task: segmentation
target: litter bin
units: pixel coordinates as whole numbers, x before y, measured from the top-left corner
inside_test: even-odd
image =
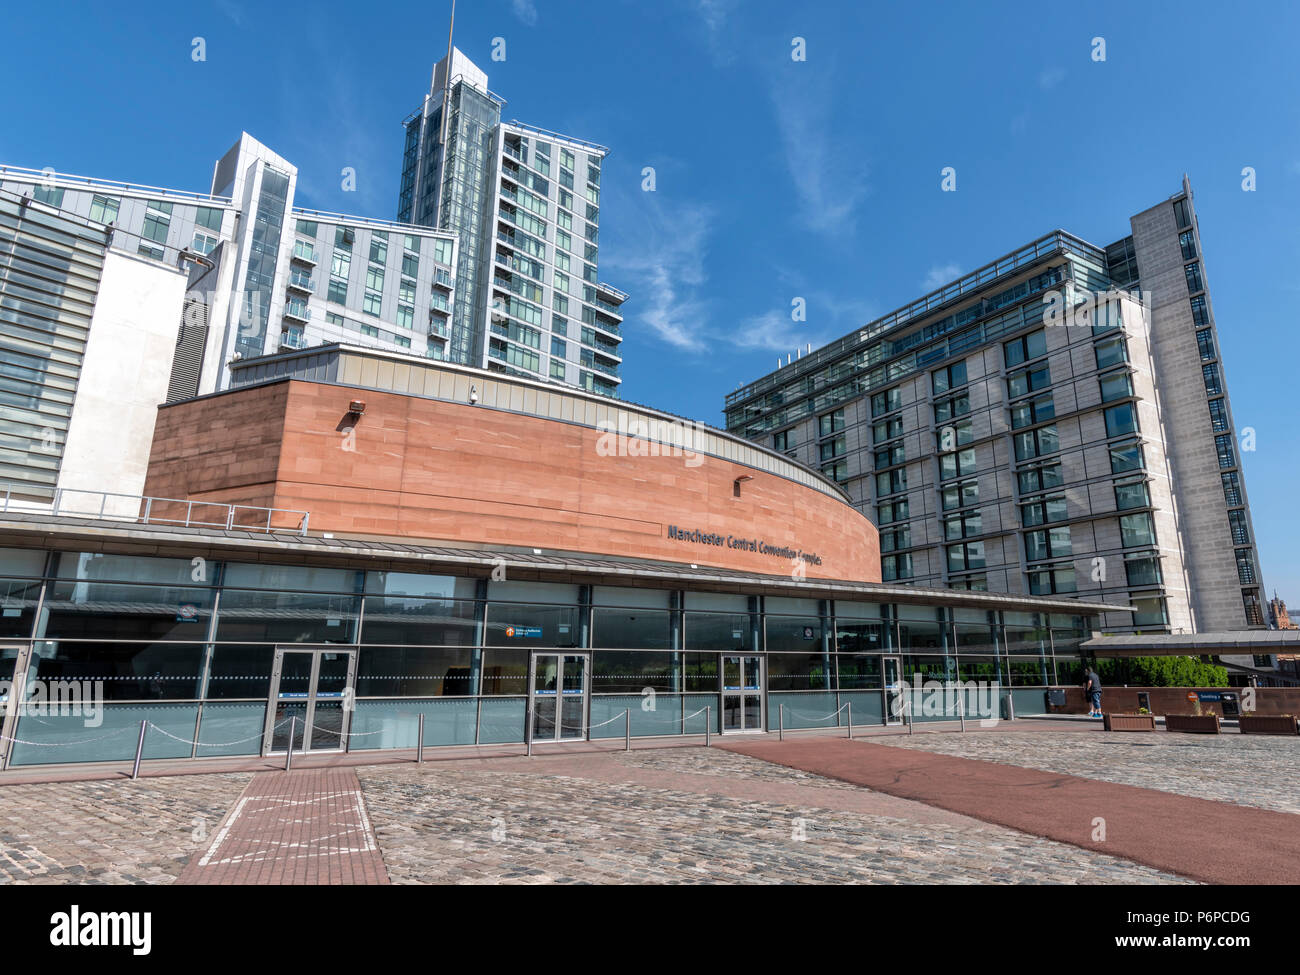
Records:
[[[1240,716],[1237,696],[1235,693],[1225,692],[1221,695],[1220,702],[1224,718],[1231,717],[1235,718]]]
[[[1149,692],[1139,691],[1137,695],[1138,701],[1138,706],[1140,711],[1151,712],[1150,699]]]
[[[1046,711],[1050,713],[1055,708],[1063,708],[1066,704],[1066,691],[1063,689],[1051,689],[1046,691]]]

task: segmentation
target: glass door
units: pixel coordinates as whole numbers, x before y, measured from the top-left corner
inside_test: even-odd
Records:
[[[356,666],[356,650],[332,648],[315,649],[277,648],[273,669],[264,743],[264,754],[283,753],[290,747],[294,751],[346,751]]]
[[[759,732],[763,730],[763,701],[761,671],[761,657],[754,655],[723,655],[721,668],[722,686],[722,732]]]
[[[901,659],[896,656],[886,656],[882,658],[883,691],[885,698],[885,722],[889,725],[896,725],[902,723],[906,688],[901,679]]]
[[[529,698],[532,742],[586,738],[588,675],[588,656],[584,654],[537,654],[532,657]]]
[[[25,698],[26,676],[26,647],[17,645],[1,645],[0,650],[0,735],[4,736],[0,743],[0,767],[7,768],[12,744],[11,740],[15,735],[21,700]]]

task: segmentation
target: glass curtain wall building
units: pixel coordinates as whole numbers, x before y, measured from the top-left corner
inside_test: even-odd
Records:
[[[159,557],[130,552],[128,530],[98,549],[0,548],[0,685],[7,765],[123,760],[133,756],[141,721],[149,721],[146,759],[282,753],[294,732],[294,748],[312,751],[413,747],[420,713],[428,746],[512,743],[623,735],[650,736],[838,727],[868,725],[899,721],[907,693],[915,721],[955,719],[958,692],[969,717],[981,712],[976,690],[930,692],[924,682],[981,681],[995,716],[1041,711],[1046,686],[1079,683],[1078,645],[1095,621],[1064,602],[1017,609],[987,608],[931,593],[905,603],[780,595],[780,580],[748,579],[748,594],[694,580],[670,589],[633,574],[618,585],[565,581],[493,581],[450,563],[435,573],[395,564],[358,569],[344,542],[308,563],[247,561],[247,556]],[[51,713],[40,706],[48,688],[98,686],[104,705],[96,715]],[[564,574],[610,568],[609,559]],[[212,531],[200,544],[235,541]]]
[[[726,396],[726,428],[818,468],[846,486],[855,504],[879,526],[884,580],[1007,593],[1074,594],[1138,608],[1134,614],[1104,614],[1106,629],[1157,632],[1230,630],[1264,626],[1251,520],[1189,184],[1179,194],[1131,218],[1132,234],[1104,249],[1057,230]]]
[[[620,383],[621,306],[627,294],[599,280],[600,164],[609,151],[603,146],[500,118],[504,101],[487,89],[487,76],[457,49],[435,67],[430,93],[406,122],[398,218],[453,232],[459,239],[458,302],[449,340],[439,348],[439,357],[460,364],[571,385],[615,397]]]

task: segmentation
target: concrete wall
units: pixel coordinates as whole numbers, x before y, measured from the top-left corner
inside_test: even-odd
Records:
[[[158,404],[165,401],[185,290],[186,277],[155,262],[110,251],[105,256],[103,277],[90,327],[84,362],[77,388],[58,486],[69,509],[80,510],[90,502],[90,496],[67,493],[78,490],[136,495],[143,493]],[[105,510],[117,513],[130,513],[137,503],[120,501]]]

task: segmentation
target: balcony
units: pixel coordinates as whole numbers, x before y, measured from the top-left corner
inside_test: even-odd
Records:
[[[284,317],[287,320],[291,319],[298,322],[305,324],[310,321],[311,313],[310,309],[305,302],[291,300],[285,304]]]
[[[295,328],[288,328],[283,331],[280,341],[281,348],[298,349],[304,348],[307,346],[304,330]]]
[[[503,154],[506,156],[522,162],[521,150],[507,143],[503,143]]]
[[[314,278],[295,269],[290,271],[287,287],[291,291],[310,295],[314,293],[315,283]]]
[[[304,246],[303,241],[295,242],[295,246],[291,255],[291,260],[297,261],[315,267],[317,263],[317,256],[313,246]]]
[[[437,286],[444,288],[449,291],[453,289],[453,281],[451,275],[445,270],[438,268],[435,272],[435,277],[433,283]]]
[[[596,286],[597,294],[604,294],[612,298],[615,306],[620,305],[628,299],[628,294],[604,282],[599,282]]]

